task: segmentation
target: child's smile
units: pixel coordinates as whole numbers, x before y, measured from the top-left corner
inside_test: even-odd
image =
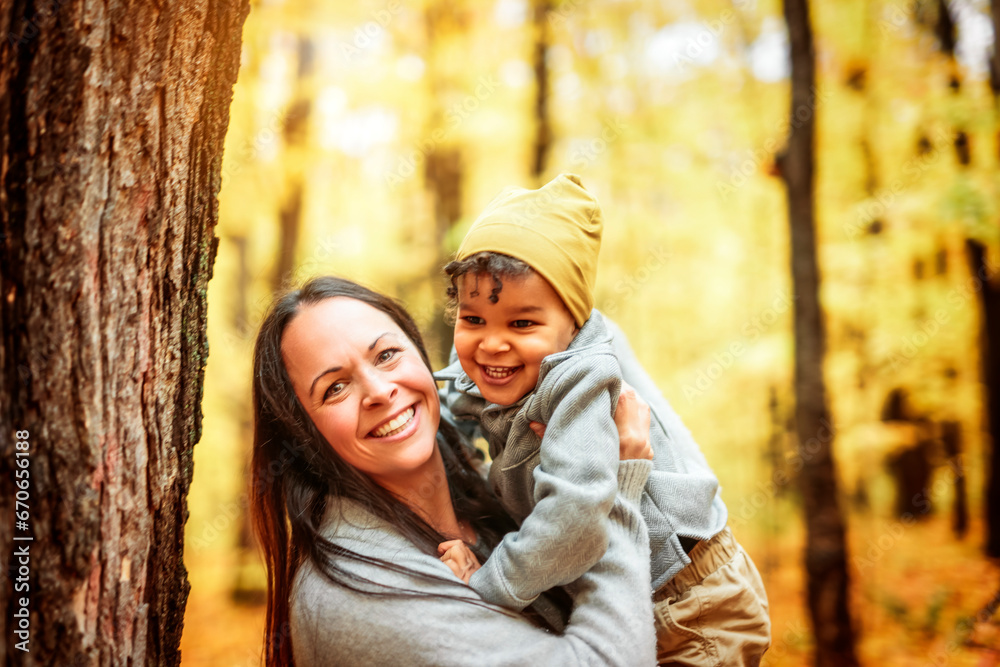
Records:
[[[534,389],[538,379],[541,361],[547,356],[566,350],[577,330],[574,320],[554,289],[537,273],[515,278],[501,278],[503,285],[496,303],[491,303],[489,297],[494,285],[490,275],[465,275],[460,279],[458,312],[455,328],[455,347],[463,369],[476,384],[486,401],[509,406]]]
[[[481,365],[481,367],[489,379],[499,381],[497,382],[506,380],[523,367],[523,365],[515,367],[498,367]]]

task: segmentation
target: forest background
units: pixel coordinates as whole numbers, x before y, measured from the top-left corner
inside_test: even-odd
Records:
[[[1000,575],[983,550],[988,451],[982,377],[982,298],[1000,279],[997,111],[989,83],[990,7],[985,1],[844,0],[811,3],[818,82],[808,109],[790,118],[788,39],[780,2],[766,0],[557,2],[438,0],[338,3],[270,0],[254,3],[246,25],[222,168],[218,255],[209,289],[209,362],[206,370],[203,436],[196,449],[184,554],[192,585],[181,648],[183,665],[258,665],[264,611],[262,566],[245,521],[246,466],[251,445],[250,360],[255,327],[275,292],[310,276],[331,273],[352,278],[401,298],[416,317],[440,364],[448,346],[441,268],[481,208],[505,185],[536,187],[559,172],[576,172],[602,203],[606,224],[598,274],[597,306],[620,323],[647,369],[687,424],[721,480],[732,526],[762,572],[771,602],[774,641],[766,665],[808,665],[812,641],[804,597],[802,506],[794,479],[802,463],[794,433],[792,305],[787,211],[779,157],[791,126],[811,116],[817,124],[817,241],[827,345],[825,368],[833,445],[848,535],[851,612],[863,664],[990,665],[1000,661],[1000,640],[992,617]],[[984,273],[971,268],[967,249],[970,238],[988,248]]]

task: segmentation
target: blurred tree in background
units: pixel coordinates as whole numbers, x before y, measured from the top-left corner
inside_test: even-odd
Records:
[[[816,78],[801,114],[792,102],[791,35],[779,0],[592,0],[373,0],[352,4],[272,0],[255,4],[245,27],[242,64],[224,156],[218,260],[209,290],[211,359],[207,371],[204,437],[197,449],[186,554],[193,585],[183,649],[186,664],[256,664],[259,654],[261,569],[243,525],[243,463],[250,445],[249,355],[257,321],[277,288],[319,273],[346,275],[403,298],[430,339],[438,364],[449,349],[441,269],[480,210],[505,185],[538,185],[561,171],[577,172],[602,203],[607,219],[597,287],[597,306],[623,326],[645,365],[693,432],[720,477],[732,525],[762,570],[771,598],[774,639],[768,665],[813,664],[820,646],[809,626],[805,511],[824,496],[842,511],[848,611],[860,664],[979,665],[997,659],[997,569],[985,555],[988,517],[999,505],[989,488],[997,392],[987,392],[998,336],[989,308],[1000,284],[998,77],[990,78],[993,18],[986,0],[815,0],[809,4]],[[797,428],[795,312],[805,300],[788,267],[803,259],[790,233],[785,179],[793,176],[789,135],[814,122],[815,313],[822,318],[825,343],[801,380],[824,383],[827,430]],[[833,443],[824,493],[809,501],[810,438],[828,432]]]
[[[848,605],[847,553],[844,524],[833,457],[834,430],[831,425],[823,367],[826,345],[826,330],[819,300],[819,273],[817,263],[814,183],[816,114],[820,113],[815,100],[816,61],[808,0],[784,0],[783,5],[789,35],[791,68],[790,125],[786,148],[777,157],[777,165],[786,182],[789,217],[791,274],[796,303],[793,307],[795,424],[799,448],[797,453],[803,463],[799,478],[806,529],[805,560],[807,599],[818,667],[852,667],[857,664],[852,626]]]

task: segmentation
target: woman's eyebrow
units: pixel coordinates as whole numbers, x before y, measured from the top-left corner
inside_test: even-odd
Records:
[[[394,333],[390,331],[391,332],[385,332],[378,336],[371,344],[368,349],[370,351],[374,350],[377,345],[381,339],[388,335],[392,335]]]
[[[340,371],[342,368],[342,366],[335,366],[337,367],[332,367],[320,373],[314,380],[311,386],[309,395],[312,396],[317,382],[324,376],[330,373],[334,373]]]

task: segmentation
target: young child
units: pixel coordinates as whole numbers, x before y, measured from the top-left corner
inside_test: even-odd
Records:
[[[485,563],[466,580],[485,599],[515,610],[526,608],[541,592],[576,580],[602,557],[607,546],[606,524],[616,491],[618,452],[601,444],[615,441],[613,416],[624,377],[650,405],[653,466],[640,506],[649,531],[659,661],[673,664],[756,665],[770,642],[766,594],[757,570],[727,527],[727,510],[718,493],[718,481],[685,427],[636,363],[621,335],[614,337],[601,313],[593,309],[595,276],[603,224],[600,207],[575,175],[561,175],[538,190],[508,189],[493,200],[472,226],[453,261],[444,269],[451,278],[450,298],[457,303],[453,363],[435,377],[448,381],[446,405],[458,421],[477,425],[490,446],[489,482],[521,529],[506,536]],[[545,425],[543,439],[532,430],[532,422]]]

